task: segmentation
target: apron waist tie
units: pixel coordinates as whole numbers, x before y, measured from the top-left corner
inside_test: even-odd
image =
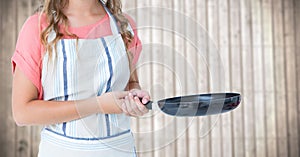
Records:
[[[51,130],[47,128],[46,128],[42,130],[41,135],[41,141],[45,140],[46,141],[62,147],[72,149],[89,150],[110,149],[115,148],[119,146],[126,145],[134,145],[134,140],[133,135],[132,135],[130,130],[125,131],[115,135],[105,137],[97,138],[83,138],[69,137]]]

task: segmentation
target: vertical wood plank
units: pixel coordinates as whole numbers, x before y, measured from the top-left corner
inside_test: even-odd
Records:
[[[251,2],[252,28],[252,35],[253,41],[252,45],[253,55],[253,60],[254,90],[253,88],[254,96],[254,111],[255,133],[255,144],[256,154],[254,154],[258,157],[262,157],[266,156],[266,149],[265,126],[265,112],[264,95],[264,91],[263,84],[264,86],[263,73],[263,61],[262,36],[263,33],[262,30],[261,1],[257,0],[252,0]]]
[[[197,26],[199,26],[195,24],[196,20],[195,18],[196,12],[195,1],[191,1],[188,3],[186,3],[185,8],[184,8],[186,16],[185,21],[186,19],[185,29],[185,33],[187,37],[187,39],[185,42],[185,51],[187,63],[185,74],[187,77],[186,82],[187,80],[187,93],[190,94],[194,94],[198,93],[198,88],[197,73],[197,68],[196,67],[198,66],[197,61],[197,50],[194,46],[196,43],[196,38]],[[187,141],[188,139],[188,156],[191,157],[198,157],[199,155],[197,151],[194,150],[198,150],[198,128],[197,117],[190,117],[192,118],[188,118],[187,123],[188,121],[188,127],[187,132],[188,136]]]
[[[174,50],[175,45],[173,40],[174,36],[174,32],[163,31],[163,43],[164,45],[162,53],[163,53],[163,63],[167,66],[165,67],[164,68],[164,76],[163,76],[165,96],[169,97],[175,95],[175,89],[174,84],[175,80],[173,68],[174,66],[174,55],[170,55]],[[166,116],[164,118],[164,125],[168,127],[164,134],[166,147],[165,148],[165,154],[162,156],[172,156],[174,157],[176,154],[176,126],[171,124],[176,124],[176,117]],[[174,14],[170,15],[162,16],[164,26],[167,26],[167,28],[174,28],[173,24],[174,22]],[[173,5],[173,1],[162,1],[162,7],[167,10],[172,9],[174,4]],[[170,14],[170,12],[166,13],[162,13],[163,15],[168,14]]]
[[[255,156],[256,152],[255,147],[255,137],[254,114],[254,110],[253,106],[254,102],[253,81],[253,62],[252,47],[251,47],[253,40],[252,42],[251,25],[251,19],[252,21],[250,10],[251,12],[251,5],[250,1],[246,0],[242,0],[241,3],[241,25],[242,31],[241,29],[242,37],[242,59],[243,65],[242,63],[243,71],[243,88],[244,100],[243,98],[244,106],[244,116],[245,138],[245,157],[250,157]]]
[[[207,39],[208,35],[207,33],[203,34],[201,32],[203,31],[199,30],[201,31],[197,31],[197,41],[198,41],[197,45],[200,49],[198,51],[198,57],[197,55],[198,64],[197,69],[198,67],[198,83],[199,81],[198,87],[198,91],[201,93],[207,93],[209,89],[209,84],[208,80],[209,76],[208,67],[208,43]],[[209,117],[200,117],[198,120],[198,126],[199,130],[198,132],[199,148],[198,152],[200,157],[209,157],[211,153],[210,149],[211,135],[208,129],[210,126],[210,121]],[[207,0],[202,0],[204,1],[196,1],[197,11],[196,19],[203,28],[205,32],[207,31],[208,27],[208,15]]]
[[[230,75],[231,71],[230,66],[230,56],[229,49],[230,51],[229,42],[229,21],[229,6],[228,1],[220,0],[219,1],[218,3],[219,7],[219,14],[218,12],[219,20],[219,27],[218,25],[219,33],[219,47],[220,53],[225,71],[224,72],[225,90],[230,92],[231,88],[231,83],[230,79],[231,79]],[[223,157],[229,157],[233,156],[232,129],[232,113],[222,114],[221,135],[222,141],[221,152],[221,153]]]
[[[284,0],[284,6],[283,4],[284,10],[284,21],[283,19],[284,27],[284,37],[285,59],[285,64],[286,68],[285,71],[286,89],[286,93],[287,95],[286,100],[287,107],[287,119],[288,133],[287,131],[288,138],[287,136],[288,144],[288,156],[299,156],[299,147],[295,146],[299,146],[298,135],[299,130],[298,129],[298,119],[297,115],[298,115],[296,108],[297,108],[297,91],[296,74],[297,76],[296,69],[296,55],[295,50],[296,52],[295,45],[295,30],[294,11],[294,7],[293,0]]]
[[[151,90],[152,80],[151,75],[152,77],[152,71],[151,64],[148,62],[151,61],[152,56],[151,49],[149,45],[151,42],[151,29],[148,28],[144,29],[142,28],[138,30],[139,35],[141,42],[142,40],[143,48],[140,58],[139,64],[137,65],[139,77],[142,88],[143,89],[150,92]],[[139,144],[140,145],[137,145],[138,156],[147,157],[153,157],[153,150],[154,146],[153,137],[153,125],[152,127],[153,122],[151,116],[153,113],[151,112],[144,116],[147,118],[145,118],[139,119],[139,134],[137,139]],[[137,16],[137,27],[140,28],[140,26],[150,26],[151,24],[150,16],[151,18],[150,12],[142,11],[142,9],[138,9]],[[145,7],[150,6],[150,1],[148,0],[144,0],[146,1],[140,1],[136,4],[137,8]],[[147,135],[148,136],[143,136],[143,135]]]
[[[162,50],[163,46],[162,34],[164,30],[160,30],[156,28],[152,28],[152,35],[151,33],[152,38],[151,45],[152,49],[151,54],[152,52],[152,62],[153,60],[152,67],[152,77],[153,81],[152,86],[152,96],[153,100],[159,100],[165,98],[164,93],[165,95],[164,89],[165,85],[164,84],[164,80],[162,79],[164,75],[164,65],[162,65],[163,61],[163,59],[161,56],[163,52]],[[166,116],[162,113],[155,114],[153,118],[154,124],[153,128],[154,132],[154,149],[155,147],[154,156],[157,157],[163,156],[165,155],[165,151],[164,146],[165,139],[164,135],[158,130],[166,130],[164,122],[164,116]],[[155,25],[161,25],[163,21],[162,16],[160,16],[160,12],[154,11],[161,6],[160,5],[161,1],[157,0],[152,0],[150,5],[154,8],[151,17],[151,22]]]
[[[264,97],[265,97],[264,104],[266,105],[265,110],[266,115],[265,120],[266,124],[267,152],[266,152],[268,157],[276,157],[277,155],[276,147],[277,143],[276,134],[277,134],[276,129],[276,117],[275,94],[275,89],[274,70],[275,72],[274,66],[274,62],[273,57],[274,59],[273,38],[273,27],[272,12],[273,14],[272,1],[270,0],[263,0],[262,3],[262,9],[263,9],[262,13],[263,17],[262,16],[263,22],[263,43],[262,41],[263,47],[264,69],[264,92],[265,90]]]
[[[296,47],[296,57],[297,81],[297,92],[298,94],[297,99],[298,97],[297,104],[298,104],[297,108],[297,112],[300,113],[300,82],[299,84],[300,76],[300,31],[296,28],[300,28],[300,19],[298,18],[300,15],[300,1],[294,0],[294,15],[295,27],[296,31],[295,33],[296,41],[295,39]],[[298,143],[300,140],[300,134],[299,132],[300,128],[300,116],[298,116]],[[300,146],[300,144],[299,143],[298,146],[298,150]]]
[[[35,127],[31,127],[31,154],[30,152],[31,156],[32,157],[36,157],[38,156],[39,148],[40,140],[41,136],[40,138],[40,134],[42,127],[43,126],[33,126]]]
[[[1,149],[0,147],[1,156],[10,157],[15,157],[17,149],[16,148],[16,137],[15,139],[16,128],[15,123],[12,116],[11,105],[11,87],[12,81],[11,66],[10,59],[15,49],[16,38],[17,36],[16,17],[16,0],[9,1],[1,1],[0,9],[1,15],[1,28],[0,32],[1,36],[0,57],[0,71],[1,75],[0,90],[0,125],[1,123],[0,132],[1,132],[0,139]]]
[[[242,93],[243,97],[243,99],[242,103],[239,108],[232,112],[233,116],[232,115],[233,123],[233,129],[232,133],[233,139],[233,150],[234,156],[238,157],[239,156],[245,156],[244,139],[244,130],[245,130],[243,125],[244,117],[243,111],[245,107],[245,94],[241,92],[243,88],[242,77],[242,67],[241,44],[241,21],[240,1],[231,0],[229,1],[230,11],[230,47],[231,61],[230,68],[232,69],[231,74],[231,80],[232,90],[238,92]]]
[[[181,156],[187,156],[188,154],[187,132],[182,132],[183,128],[187,128],[187,119],[185,118],[180,117],[176,118],[176,135],[177,139],[176,144],[176,156],[180,157]],[[184,38],[181,37],[175,34],[174,38],[175,50],[175,65],[174,69],[176,74],[180,76],[185,71],[186,67],[185,60],[186,58],[184,44]],[[175,91],[176,95],[181,95],[186,94],[186,78],[184,75],[183,79],[176,81],[175,87]],[[180,17],[175,17],[174,20],[174,24],[175,30],[179,30],[180,32],[178,33],[184,32],[185,25],[184,20],[184,19],[181,15]],[[184,10],[185,2],[180,0],[175,0],[174,3],[174,8],[173,8],[180,16],[180,14],[184,14]]]
[[[208,12],[207,17],[208,15],[208,33],[210,38],[208,42],[209,42],[208,53],[210,77],[209,84],[210,90],[207,92],[215,92],[215,93],[220,91],[223,90],[221,86],[221,82],[223,82],[223,77],[219,77],[221,76],[219,67],[222,63],[221,64],[218,60],[220,53],[215,51],[219,50],[219,40],[218,38],[219,34],[219,29],[218,27],[219,23],[218,10],[219,12],[218,4],[218,0],[208,0],[207,6]],[[221,152],[222,139],[221,138],[221,126],[222,120],[220,115],[211,115],[210,118],[211,140],[211,157],[219,157],[222,155]]]
[[[284,31],[283,18],[283,1],[281,0],[274,0],[273,3],[273,15],[274,29],[273,34],[274,32],[274,50],[275,74],[275,89],[276,95],[275,93],[276,100],[275,98],[276,104],[276,113],[277,133],[277,137],[278,139],[277,144],[277,148],[278,156],[283,157],[288,156],[287,127],[287,119],[286,96],[286,90],[285,67],[285,57],[284,52],[285,54],[284,45],[284,34],[283,29]]]
[[[135,0],[131,0],[133,1],[122,1],[122,4],[123,10],[126,14],[126,10],[130,10],[135,8],[136,5],[134,4],[136,3]]]
[[[32,13],[33,13],[40,7],[41,3],[41,1],[39,0],[31,0],[31,10],[30,8],[31,12]]]

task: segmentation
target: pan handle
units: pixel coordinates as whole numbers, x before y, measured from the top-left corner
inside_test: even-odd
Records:
[[[145,105],[147,109],[152,110],[152,106],[153,102],[151,101],[150,101],[145,104]]]
[[[147,109],[152,110],[152,107],[153,101],[151,101],[147,102],[146,104],[144,104]],[[140,99],[140,102],[142,102],[142,98],[138,98]]]

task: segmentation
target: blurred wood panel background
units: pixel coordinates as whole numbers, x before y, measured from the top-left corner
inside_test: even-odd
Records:
[[[220,116],[212,116],[196,118],[176,118],[164,115],[158,112],[152,112],[142,118],[132,118],[132,128],[136,139],[138,155],[142,157],[161,157],[165,156],[190,157],[282,157],[286,156],[295,157],[300,156],[300,132],[300,109],[299,105],[300,99],[300,0],[193,0],[189,1],[175,0],[167,0],[163,1],[155,0],[123,0],[124,12],[129,14],[136,20],[140,38],[144,45],[138,68],[141,84],[144,88],[150,92],[154,100],[184,94],[233,91],[242,93],[243,99],[241,106],[234,111]],[[11,112],[11,84],[12,80],[10,58],[13,54],[18,34],[27,17],[31,15],[39,4],[39,0],[0,0],[0,29],[1,33],[0,60],[0,154],[4,157],[33,157],[37,156],[39,140],[39,133],[40,127],[17,127],[13,120]],[[213,46],[218,49],[218,53],[222,64],[213,54],[215,50]],[[209,40],[203,40],[206,36]],[[207,36],[202,34],[206,31]]]

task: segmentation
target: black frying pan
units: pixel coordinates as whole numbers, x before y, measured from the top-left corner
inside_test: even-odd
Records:
[[[223,113],[228,112],[236,108],[240,104],[241,100],[241,95],[237,93],[215,93],[211,94],[202,94],[196,95],[182,96],[170,98],[159,100],[156,104],[151,101],[150,101],[146,104],[145,104],[148,109],[153,109],[158,108],[163,112],[169,115],[174,116],[182,116],[186,117],[197,116],[203,116]]]

